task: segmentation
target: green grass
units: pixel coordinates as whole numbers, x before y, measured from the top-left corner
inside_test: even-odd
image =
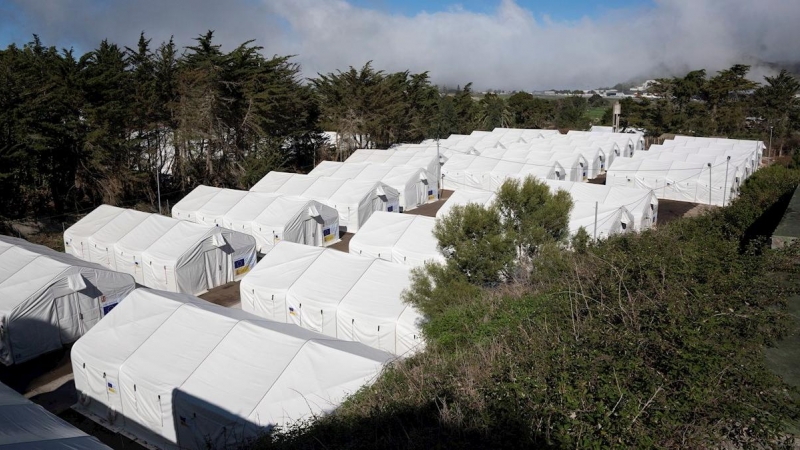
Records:
[[[593,122],[597,121],[597,122],[601,121],[608,107],[589,107],[585,115]]]

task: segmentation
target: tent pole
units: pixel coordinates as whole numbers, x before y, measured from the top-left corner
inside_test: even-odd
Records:
[[[709,205],[713,204],[712,203],[712,175],[711,170],[712,166],[711,163],[708,163],[709,171]]]
[[[597,228],[598,212],[599,202],[596,201],[595,209],[594,228],[594,241],[598,240],[597,239]]]
[[[157,148],[156,153],[156,171],[157,191],[159,214],[162,214],[161,204],[160,181],[160,171],[159,156],[160,152]]]
[[[727,185],[728,175],[728,167],[730,159],[730,156],[728,156],[726,161],[726,165],[725,182],[723,192],[723,207],[725,206],[726,198]]]

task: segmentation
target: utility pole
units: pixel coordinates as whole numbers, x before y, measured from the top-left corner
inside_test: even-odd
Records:
[[[711,163],[708,163],[709,173],[709,205],[713,204],[712,203],[712,175],[711,171],[712,165]]]
[[[156,148],[156,176],[157,186],[158,208],[159,214],[162,214],[161,202],[160,185],[160,169],[161,171],[160,162],[160,148]]]
[[[595,208],[594,227],[594,241],[597,241],[597,229],[598,213],[599,203],[600,202],[596,201]]]
[[[723,193],[723,207],[725,206],[726,200],[727,189],[728,173],[729,168],[730,156],[727,156],[726,165],[725,181]]]
[[[773,126],[770,126],[770,132],[769,145],[768,154],[771,156],[773,156],[771,151],[771,147],[773,132]]]

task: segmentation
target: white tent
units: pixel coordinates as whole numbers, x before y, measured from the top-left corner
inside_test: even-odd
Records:
[[[570,214],[568,227],[571,236],[576,234],[580,228],[584,228],[591,238],[604,239],[616,234],[622,234],[634,231],[635,223],[635,219],[631,213],[623,206],[617,206],[603,205],[593,202],[573,201],[573,209]]]
[[[619,160],[607,173],[606,185],[641,188],[653,190],[658,198],[680,201],[709,204],[720,206],[727,203],[738,195],[738,187],[741,180],[737,178],[736,167],[729,166],[726,172],[726,162],[716,164],[679,161],[666,161],[649,158],[647,159],[637,159]]]
[[[339,179],[321,176],[317,177],[308,175],[294,174],[285,174],[277,172],[270,172],[250,190],[256,192],[275,192],[298,196],[320,202],[336,209],[339,214],[339,224],[350,232],[356,232],[374,211],[399,212],[399,191],[381,182],[346,179]]]
[[[171,212],[172,216],[178,219],[195,222],[194,213],[207,203],[223,189],[204,185],[200,185],[186,196],[179,202],[171,207]]]
[[[173,217],[179,218],[176,209],[182,217],[192,217],[195,223],[220,226],[252,236],[256,241],[258,253],[267,253],[276,241],[284,240],[309,245],[325,246],[338,242],[338,212],[331,207],[316,201],[294,196],[227,189],[218,189],[216,196],[206,196],[194,195],[195,190],[208,191],[207,186],[198,186],[193,192],[177,203],[173,209]]]
[[[339,242],[339,213],[333,208],[317,201],[295,196],[255,192],[251,192],[223,215],[223,227],[248,234],[255,238],[258,252],[267,253],[277,242],[286,241],[315,246],[327,246]]]
[[[595,230],[598,239],[605,238],[611,235],[629,232],[636,230],[637,220],[624,205],[614,204],[602,204],[592,201],[584,201],[573,198],[573,208],[570,214],[568,226],[570,235],[574,235],[583,226],[591,237],[595,236]],[[460,190],[453,193],[447,200],[437,213],[437,218],[441,218],[450,213],[455,206],[464,206],[471,203],[483,206],[489,206],[495,201],[496,195],[490,192],[482,191]],[[571,183],[577,186],[584,183]],[[545,183],[552,183],[548,179]]]
[[[436,219],[428,217],[415,215],[404,215],[376,212],[350,241],[349,246],[350,253],[377,258],[413,267],[422,266],[427,262],[444,262],[444,258],[439,252],[437,248],[438,243],[433,234]]]
[[[437,152],[434,146],[426,149],[416,149],[412,151],[396,150],[392,149],[386,150],[379,150],[361,149],[354,151],[346,161],[348,163],[355,163],[366,162],[377,163],[395,166],[411,166],[425,170],[429,174],[437,174],[437,166],[441,164],[440,158],[447,155],[440,150],[439,158],[437,158]]]
[[[374,379],[392,356],[357,343],[337,340],[293,326],[264,320],[244,311],[217,306],[189,295],[137,289],[126,298],[117,309],[75,344],[71,352],[78,402],[75,409],[112,429],[131,436],[148,445],[166,449],[234,448],[272,428],[332,411],[348,396]]]
[[[436,218],[442,218],[449,214],[454,206],[464,206],[468,204],[477,204],[483,206],[487,206],[491,204],[497,196],[493,191],[483,191],[464,189],[454,191],[452,195],[445,202],[436,213]]]
[[[88,263],[72,256],[16,238],[0,236],[0,363],[10,365],[23,362],[73,342],[90,329],[123,298],[136,287],[131,275],[114,272],[95,264]]]
[[[414,349],[422,342],[420,328],[421,317],[414,307],[404,303],[402,293],[410,284],[410,268],[378,259],[368,258],[337,251],[282,242],[275,246],[242,281],[240,288],[243,309],[269,319],[298,325],[308,329],[341,339],[357,341],[397,355],[405,354]]]
[[[125,209],[102,205],[65,231],[64,239],[66,251],[86,261],[102,263],[111,269],[133,275],[137,282],[146,286],[176,292],[199,294],[228,282],[238,280],[254,266],[256,261],[255,239],[245,234],[216,226],[202,225],[149,213],[145,219],[140,214],[131,214]],[[109,255],[95,262],[92,255]],[[88,252],[88,244],[96,247]],[[108,232],[109,227],[115,229],[113,233]],[[104,236],[100,241],[94,236]],[[115,231],[126,230],[124,234]]]
[[[34,450],[60,450],[111,450],[94,437],[90,436],[54,415],[50,413],[42,407],[32,402],[0,382],[0,447],[21,450],[29,449]]]
[[[593,212],[592,202],[596,202],[603,206],[623,206],[634,218],[633,228],[637,231],[648,229],[657,223],[658,205],[658,200],[653,190],[572,182],[549,180],[544,180],[553,192],[560,189],[569,193],[574,201],[581,202],[588,205]]]
[[[381,182],[393,188],[399,192],[399,199],[401,212],[413,209],[423,204],[434,201],[438,198],[435,174],[431,178],[425,170],[410,166],[395,166],[373,163],[346,163],[330,161],[323,161],[308,174],[312,176],[327,176],[332,178],[351,179],[366,181]]]

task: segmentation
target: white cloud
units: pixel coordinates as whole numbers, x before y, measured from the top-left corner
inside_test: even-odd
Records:
[[[718,70],[739,62],[800,62],[800,28],[794,23],[800,15],[800,2],[781,0],[658,0],[650,7],[612,11],[601,17],[574,21],[555,21],[546,16],[547,11],[527,10],[511,0],[501,0],[493,12],[486,14],[468,11],[456,5],[441,12],[408,16],[355,6],[343,0],[243,0],[233,3],[212,0],[190,1],[113,1],[101,7],[93,0],[72,0],[57,2],[30,0],[19,5],[28,18],[31,33],[39,32],[45,40],[74,42],[91,49],[102,37],[131,46],[142,29],[157,42],[174,34],[181,45],[208,29],[215,29],[220,40],[228,49],[245,40],[255,38],[266,54],[296,54],[307,76],[361,65],[372,59],[377,68],[388,70],[430,71],[435,82],[454,86],[471,80],[479,87],[522,89],[560,87],[586,88],[609,85],[635,78],[676,74],[698,68]]]

